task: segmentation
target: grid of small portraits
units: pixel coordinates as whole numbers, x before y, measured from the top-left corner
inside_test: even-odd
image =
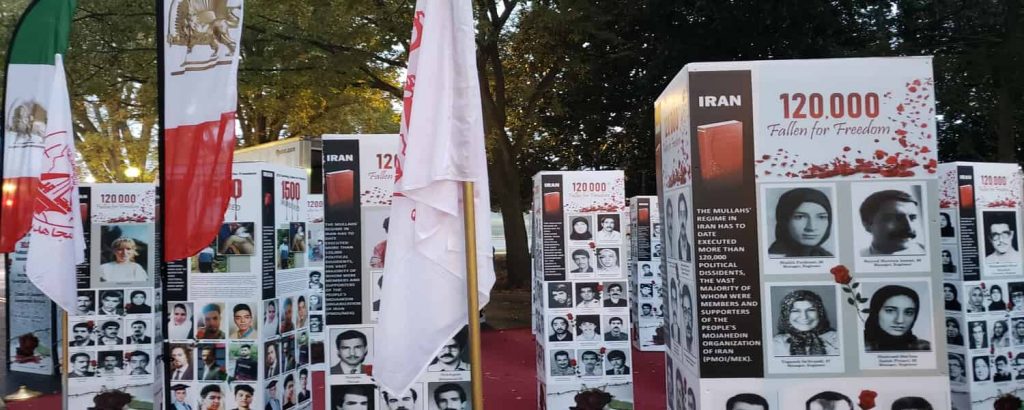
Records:
[[[633,344],[639,349],[645,351],[663,351],[665,347],[664,327],[664,309],[660,293],[662,286],[662,262],[661,223],[658,211],[658,197],[635,197],[630,200],[631,211],[630,260],[629,265],[631,312]]]
[[[150,288],[111,289],[79,289],[77,296],[76,312],[69,314],[69,357],[70,361],[69,378],[81,380],[94,377],[107,378],[130,375],[132,379],[152,380],[155,360],[153,347],[154,333],[154,317],[152,303],[154,290]]]
[[[949,282],[944,284],[943,291],[946,312],[945,325],[950,383],[955,391],[972,391],[1016,389],[1024,383],[1024,281],[1006,280],[987,280],[966,282]]]

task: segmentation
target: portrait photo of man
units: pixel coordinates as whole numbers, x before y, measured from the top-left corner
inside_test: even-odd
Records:
[[[678,206],[676,216],[679,223],[677,235],[679,236],[673,241],[678,249],[676,253],[682,262],[692,262],[691,253],[692,251],[688,236],[688,224],[689,204],[685,192],[680,192],[677,198],[676,205]]]
[[[573,304],[572,291],[570,282],[552,282],[548,284],[548,307],[551,309],[572,308]]]
[[[232,308],[233,318],[230,337],[233,339],[254,339],[256,336],[256,329],[252,309],[248,304],[242,303],[238,303]]]
[[[429,410],[465,410],[469,399],[465,388],[459,383],[431,383],[432,396],[433,402]]]
[[[128,375],[148,375],[151,373],[148,369],[150,361],[150,354],[139,350],[130,352],[128,362]]]
[[[608,331],[604,333],[604,341],[628,341],[628,334],[624,330],[623,318],[615,316],[608,319],[608,323],[607,327]]]
[[[201,344],[198,348],[200,362],[198,366],[199,374],[199,380],[208,381],[221,381],[226,379],[227,375],[223,362],[223,350],[212,344]]]
[[[576,376],[575,368],[570,365],[573,356],[571,350],[556,350],[552,355],[551,369],[550,372],[552,377],[565,376]]]
[[[321,315],[310,315],[310,324],[309,328],[311,333],[322,333],[323,329],[322,325],[323,323],[323,319]]]
[[[683,346],[686,350],[688,352],[692,351],[695,336],[694,329],[694,309],[692,291],[689,285],[685,283],[682,284],[681,297],[681,309],[684,333],[684,342]]]
[[[464,348],[466,343],[467,334],[465,328],[453,338],[448,340],[442,347],[438,354],[433,361],[428,367],[428,371],[433,372],[470,371],[470,364],[463,359]]]
[[[265,393],[265,410],[282,410],[282,406],[277,386],[279,382],[276,380],[272,380],[266,384]]]
[[[196,339],[225,339],[225,333],[221,328],[221,317],[223,309],[223,304],[219,303],[209,303],[202,308],[202,315],[201,321],[197,326]]]
[[[279,348],[278,347],[277,341],[270,341],[265,343],[264,348],[264,365],[265,369],[264,374],[267,377],[276,375],[282,372],[282,367],[278,353]]]
[[[232,410],[250,410],[254,396],[255,390],[251,385],[245,384],[234,384],[234,395],[236,408]]]
[[[825,391],[816,394],[807,400],[806,405],[806,410],[854,410],[853,403],[850,398],[840,393],[832,391]]]
[[[69,360],[70,364],[70,371],[68,374],[68,378],[94,377],[95,373],[91,368],[91,358],[89,354],[84,352],[81,352],[72,354]]]
[[[296,389],[297,393],[297,401],[301,403],[310,399],[311,395],[310,391],[308,386],[309,382],[308,370],[305,368],[299,370],[298,375],[298,380]]]
[[[192,364],[191,349],[189,345],[181,344],[172,344],[169,351],[171,358],[171,379],[176,381],[193,380],[194,374]]]
[[[236,381],[254,381],[257,379],[258,367],[258,363],[255,357],[251,344],[241,344],[238,348],[234,361],[232,376]]]
[[[367,358],[369,346],[367,335],[363,332],[358,330],[350,329],[341,331],[334,337],[335,353],[338,360],[330,369],[331,374],[363,374],[364,371],[363,366]]]
[[[98,345],[106,346],[119,345],[123,344],[123,340],[121,337],[121,323],[115,320],[111,320],[103,323],[101,327],[101,335],[98,339]]]
[[[859,208],[860,223],[870,237],[870,244],[861,250],[860,256],[911,255],[924,255],[927,251],[918,236],[924,234],[922,222],[924,218],[918,196],[903,190],[893,189],[885,189],[871,194],[864,199]],[[914,191],[920,192],[920,186],[914,186]]]
[[[203,387],[200,392],[200,396],[201,400],[200,405],[200,410],[220,410],[223,399],[223,393],[220,385],[216,384],[208,384]]]
[[[573,341],[573,334],[569,330],[569,321],[563,317],[555,317],[550,322],[551,330],[548,339],[551,342],[566,342]]]
[[[598,291],[598,283],[594,282],[576,282],[576,292],[577,308],[600,308],[602,305]]]
[[[128,336],[125,344],[148,344],[152,343],[152,338],[146,334],[148,326],[146,321],[140,320],[133,320],[130,326],[131,334]]]
[[[741,393],[729,398],[726,403],[725,410],[770,410],[766,399],[759,395],[751,393]]]
[[[81,322],[73,325],[71,334],[72,340],[68,342],[71,347],[95,346],[95,342],[93,339],[93,331],[94,329],[91,322]]]
[[[188,392],[189,386],[178,383],[170,387],[171,394],[170,409],[173,410],[193,410],[193,408],[188,397]]]
[[[1013,263],[1018,264],[1022,262],[1015,230],[1017,225],[1016,220],[1016,213],[1012,211],[982,211],[985,230],[985,237],[986,251],[984,260],[986,264],[1001,263]]]
[[[603,303],[604,307],[617,307],[624,308],[628,306],[624,289],[624,283],[616,282],[605,283],[606,290],[603,294],[604,298]]]
[[[331,386],[331,410],[373,410],[375,407],[375,389],[373,385],[357,384],[359,385],[337,385]]]
[[[123,297],[123,290],[105,290],[100,292],[100,304],[101,302],[100,310],[96,313],[99,315],[115,315],[120,316],[124,314]]]
[[[599,214],[597,218],[599,225],[599,229],[596,233],[595,238],[597,242],[622,242],[619,214]]]
[[[76,299],[76,308],[74,315],[95,315],[95,291],[88,290],[86,291],[78,291]]]
[[[573,264],[573,269],[570,270],[570,273],[593,273],[592,259],[591,254],[587,249],[576,249],[571,252],[571,257]]]
[[[610,350],[607,355],[606,375],[627,375],[631,374],[627,359],[627,355],[621,350]]]
[[[415,388],[411,388],[403,394],[399,395],[390,395],[387,391],[383,391],[382,395],[384,404],[388,410],[417,410],[416,404],[418,399],[418,394]]]
[[[653,277],[653,272],[650,263],[644,263],[640,265],[641,267],[641,275],[644,277]]]
[[[581,375],[584,377],[597,377],[603,375],[603,370],[602,361],[597,351],[589,350],[582,350],[580,353],[580,363],[582,364]]]
[[[122,351],[100,351],[98,355],[99,368],[98,369],[97,375],[103,377],[122,375],[123,363],[123,355]]]

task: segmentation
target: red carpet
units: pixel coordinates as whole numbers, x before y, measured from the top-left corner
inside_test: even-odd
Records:
[[[482,332],[482,350],[484,369],[485,410],[520,410],[536,408],[537,398],[536,378],[535,345],[529,328],[508,330],[491,330]],[[665,407],[664,355],[659,353],[633,351],[633,361],[635,410],[660,409]],[[12,402],[7,404],[10,410],[46,410],[59,409],[61,404],[60,395],[49,395],[24,402]]]
[[[529,328],[485,331],[481,334],[484,374],[485,410],[519,410],[536,408],[537,399],[536,374],[537,374],[535,345]],[[633,349],[633,361],[635,410],[665,409],[664,354],[659,352],[641,352]]]

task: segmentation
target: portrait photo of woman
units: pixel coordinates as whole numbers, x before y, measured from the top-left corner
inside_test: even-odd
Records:
[[[990,360],[988,356],[978,356],[973,358],[974,380],[975,382],[988,381],[991,377],[991,373]]]
[[[968,303],[967,308],[967,313],[976,313],[985,312],[986,308],[984,304],[985,297],[984,292],[979,286],[973,286],[970,290]]]
[[[945,309],[946,310],[960,311],[962,307],[958,299],[958,293],[956,285],[949,283],[944,283],[943,286],[944,295]]]
[[[1009,331],[1007,322],[1004,320],[998,320],[992,323],[992,329],[991,346],[998,347],[1010,347],[1011,345],[1009,337]]]
[[[833,253],[824,246],[828,241],[831,235],[832,225],[832,213],[831,202],[826,194],[820,190],[811,188],[794,188],[786,191],[779,197],[775,209],[775,219],[774,240],[768,250],[770,258],[832,257]]]
[[[149,276],[145,268],[141,265],[135,262],[138,252],[138,247],[134,239],[127,237],[119,237],[112,242],[110,246],[110,251],[113,256],[113,260],[109,262],[103,263],[100,267],[100,282],[130,283],[144,282],[148,280]]]
[[[987,325],[986,321],[971,321],[968,325],[970,333],[970,338],[969,349],[985,349],[989,348]]]
[[[958,319],[951,317],[946,317],[946,330],[947,344],[951,345],[962,346],[964,345],[964,341],[960,326]]]
[[[988,311],[1003,311],[1007,310],[1007,306],[1003,299],[1003,293],[1000,285],[992,285],[989,289],[989,298],[990,302],[988,306]]]
[[[885,285],[878,289],[870,298],[869,313],[864,325],[864,343],[866,352],[906,351],[927,351],[931,349],[930,341],[916,337],[913,331],[915,326],[918,322],[919,314],[928,310],[921,308],[921,301],[917,292],[909,287],[898,285]]]
[[[941,254],[942,269],[943,273],[957,273],[957,267],[954,261],[952,252],[948,249],[942,249]]]
[[[953,225],[951,216],[946,212],[940,212],[940,233],[941,237],[946,238],[955,238],[955,229]]]
[[[839,337],[828,316],[828,309],[820,296],[811,290],[799,289],[790,292],[783,297],[779,307],[776,330],[773,339],[775,356],[824,356],[839,355],[841,351]]]
[[[569,240],[580,241],[589,241],[593,239],[593,236],[591,230],[590,216],[578,216],[571,219],[571,232],[569,236]]]

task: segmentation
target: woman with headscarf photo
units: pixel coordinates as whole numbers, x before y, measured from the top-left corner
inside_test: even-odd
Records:
[[[949,214],[941,211],[940,216],[940,237],[947,237],[951,238],[955,237],[955,230],[951,221],[951,218]]]
[[[976,313],[985,312],[986,308],[984,304],[984,298],[985,300],[984,291],[978,286],[973,286],[970,291],[967,307],[967,313]]]
[[[590,227],[590,217],[580,216],[572,218],[571,223],[572,233],[571,231],[569,240],[588,241],[593,239]]]
[[[945,249],[941,250],[942,273],[957,273],[957,267],[953,260],[952,251]]]
[[[784,296],[780,305],[777,333],[773,340],[774,344],[774,355],[779,356],[815,356],[838,355],[840,351],[838,335],[830,323],[824,303],[819,295],[809,290],[795,290]]]
[[[992,285],[989,289],[989,298],[990,302],[988,306],[988,311],[1003,311],[1007,310],[1007,306],[1003,299],[1003,293],[1001,287],[998,285]]]
[[[865,349],[869,352],[902,351],[927,351],[931,349],[931,345],[929,341],[919,338],[913,334],[913,329],[922,310],[917,292],[907,287],[899,285],[886,285],[877,290],[871,297],[868,316],[865,323],[864,336]]]
[[[945,310],[960,311],[962,307],[958,299],[958,293],[956,285],[949,283],[944,283],[943,286],[944,292]]]
[[[961,333],[959,321],[955,318],[951,317],[946,317],[946,332],[947,344],[951,345],[962,346],[964,345],[964,341],[962,333]]]
[[[770,257],[774,258],[789,257],[832,257],[832,253],[821,246],[829,239],[831,233],[832,211],[829,198],[822,192],[816,189],[808,188],[796,188],[783,193],[779,198],[775,211],[775,240],[770,246],[768,252]]]

